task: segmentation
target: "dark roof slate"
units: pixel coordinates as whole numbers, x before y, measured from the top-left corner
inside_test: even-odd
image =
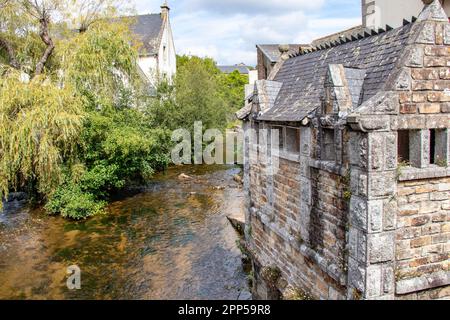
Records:
[[[314,40],[311,44],[312,47],[318,47],[327,43],[335,42],[347,37],[351,37],[351,36],[361,32],[365,31],[365,28],[361,25],[359,25],[346,30],[342,31],[320,38]]]
[[[360,94],[359,104],[374,96],[381,88],[393,70],[407,43],[413,24],[408,25],[376,35],[338,45],[331,48],[312,52],[291,58],[285,61],[274,80],[283,84],[273,108],[261,115],[258,119],[269,121],[301,121],[311,112],[320,107],[328,65],[333,64],[342,64],[345,68],[364,69],[364,73],[360,72],[354,75],[350,82],[354,85],[361,81],[362,75],[365,75],[363,83],[359,90],[353,90],[352,97]]]
[[[139,15],[130,17],[126,17],[126,19],[131,19],[131,24],[130,28],[132,32],[136,35],[143,44],[140,54],[145,55],[154,55],[158,53],[159,48],[161,39],[160,38],[161,31],[163,27],[163,19],[161,18],[161,14],[148,14],[146,15]]]
[[[258,47],[268,59],[273,63],[275,63],[279,61],[281,56],[281,52],[279,50],[279,44],[260,44],[262,45],[257,45],[257,49]],[[301,47],[310,47],[310,45],[296,44],[290,44],[289,47],[289,51],[288,53],[289,55],[298,53]]]

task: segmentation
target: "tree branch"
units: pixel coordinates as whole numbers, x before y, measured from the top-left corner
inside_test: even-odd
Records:
[[[40,30],[39,34],[41,39],[47,46],[45,50],[36,66],[35,72],[35,76],[42,74],[44,68],[49,58],[54,50],[55,46],[53,41],[49,34],[49,17],[44,8],[42,11],[42,16],[40,20]]]
[[[9,63],[13,68],[18,69],[20,68],[20,65],[18,61],[17,60],[13,46],[7,40],[0,38],[0,48],[6,49],[5,50],[9,59]]]

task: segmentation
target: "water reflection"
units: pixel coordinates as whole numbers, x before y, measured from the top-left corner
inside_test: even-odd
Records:
[[[147,188],[137,195],[111,203],[108,214],[83,222],[75,222],[47,216],[40,210],[7,210],[0,223],[0,298],[45,299],[237,299],[241,292],[246,290],[246,277],[242,269],[239,251],[236,246],[237,236],[226,219],[226,215],[242,209],[242,193],[232,178],[241,169],[226,167],[209,167],[194,166],[170,169],[166,174],[158,175]],[[65,287],[66,267],[77,264],[82,270],[82,290],[70,291]],[[181,172],[193,178],[181,181],[178,177]]]

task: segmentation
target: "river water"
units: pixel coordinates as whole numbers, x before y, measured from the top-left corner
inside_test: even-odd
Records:
[[[9,208],[0,214],[0,299],[219,299],[234,300],[248,297],[247,279],[242,267],[241,254],[236,244],[238,237],[225,216],[232,214],[241,214],[243,209],[243,195],[239,185],[233,181],[233,175],[240,173],[240,168],[221,166],[187,166],[168,169],[166,173],[157,175],[142,193],[110,203],[107,214],[81,222],[76,222],[48,216],[41,210]],[[69,290],[66,285],[67,267],[75,265],[81,269],[81,290]],[[181,180],[177,177],[183,172],[193,179]]]

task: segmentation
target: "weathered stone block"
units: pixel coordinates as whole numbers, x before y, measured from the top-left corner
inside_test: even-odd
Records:
[[[444,44],[446,45],[450,45],[450,25],[446,24],[445,26],[444,24]]]
[[[441,91],[448,90],[450,83],[450,81],[446,80],[436,80],[432,82],[434,83],[433,84],[432,89],[437,91]]]
[[[390,232],[383,232],[385,233],[373,234],[368,234],[368,245],[369,261],[372,263],[378,263],[390,261],[394,259],[394,255],[395,239],[394,233]]]
[[[367,268],[366,292],[366,296],[369,298],[380,296],[382,291],[382,267],[381,265],[377,265],[375,266],[371,266]]]
[[[357,261],[350,257],[349,256],[348,275],[348,279],[350,286],[355,288],[361,292],[363,292],[365,288],[365,283],[366,269],[361,265],[359,265]]]
[[[396,179],[394,171],[386,171],[382,172],[372,172],[369,178],[369,198],[384,197],[390,196],[394,195],[396,187]]]
[[[436,80],[440,78],[439,75],[439,69],[431,68],[422,68],[418,69],[413,69],[412,72],[412,78],[415,80]]]
[[[428,166],[430,161],[429,156],[429,140],[430,130],[417,130],[415,131],[411,131],[410,136],[410,161],[413,167],[424,168]]]
[[[421,67],[423,66],[424,52],[423,48],[418,46],[413,46],[409,51],[407,55],[406,66],[413,67]]]
[[[441,107],[439,103],[425,103],[419,105],[419,113],[423,114],[427,114],[440,113]]]
[[[448,56],[450,55],[450,51],[449,47],[443,46],[435,46],[431,45],[433,46],[425,46],[425,50],[424,51],[427,56]]]
[[[427,245],[431,244],[432,240],[433,239],[429,236],[424,236],[426,237],[416,238],[411,240],[410,245],[411,243],[411,248],[418,248],[423,247]]]
[[[393,130],[416,129],[421,129],[426,127],[426,118],[422,116],[416,115],[405,115],[401,117],[396,117],[392,119],[391,124],[392,131]]]
[[[312,146],[311,139],[311,129],[308,127],[301,127],[300,130],[300,137],[301,149],[301,153],[306,156],[309,156],[311,153],[311,144]]]
[[[450,284],[450,272],[440,271],[439,272],[433,273],[410,279],[403,279],[397,282],[396,287],[396,293],[399,294],[408,294],[408,293],[420,291],[432,288],[446,285]]]
[[[406,104],[401,104],[400,109],[400,113],[403,114],[413,114],[417,113],[417,105],[414,103],[404,103]]]
[[[442,92],[432,92],[428,94],[428,101],[433,102],[450,102],[450,91],[444,91]]]
[[[429,23],[425,23],[427,24],[424,24],[416,41],[417,43],[426,44],[434,44],[435,42],[435,28],[434,24]]]
[[[450,68],[441,68],[439,71],[439,78],[443,80],[450,80]]]
[[[396,228],[397,216],[398,209],[396,201],[389,199],[387,201],[386,199],[383,208],[383,230],[387,231],[388,230],[392,230]]]
[[[425,118],[425,127],[428,128],[443,129],[448,128],[448,124],[450,123],[450,115],[446,114],[441,114],[437,115],[430,115],[426,117]]]
[[[365,200],[356,196],[352,196],[350,203],[350,215],[351,219],[350,224],[360,229],[365,230],[367,227],[367,204]]]
[[[382,278],[383,292],[387,294],[390,293],[394,293],[395,289],[395,281],[394,268],[390,265],[387,265],[383,266],[383,276]]]
[[[411,88],[411,70],[408,68],[404,68],[399,74],[397,80],[395,84],[395,88],[398,90],[410,90]]]
[[[445,57],[440,57],[426,56],[424,59],[424,66],[427,67],[443,67],[447,66],[447,61],[449,60]]]
[[[425,80],[414,80],[412,83],[412,90],[415,91],[420,91],[433,90],[434,86],[433,82]]]
[[[381,200],[376,200],[374,201],[369,201],[368,204],[368,212],[369,228],[369,232],[377,232],[382,230],[383,220],[383,201]]]
[[[369,146],[370,150],[369,155],[369,159],[371,166],[370,166],[372,170],[378,170],[383,169],[384,157],[384,136],[381,134],[370,134],[369,137]]]
[[[445,104],[441,104],[441,112],[444,113],[450,113],[450,103],[443,103]]]
[[[386,170],[395,169],[397,166],[398,161],[397,156],[397,135],[394,131],[385,135],[385,145],[384,156],[385,154],[384,163],[384,167]]]

